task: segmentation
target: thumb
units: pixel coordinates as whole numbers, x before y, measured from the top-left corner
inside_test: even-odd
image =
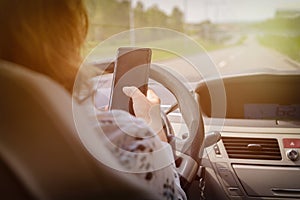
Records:
[[[153,90],[149,89],[147,92],[147,99],[152,103],[156,104],[160,104],[160,99],[159,98]]]

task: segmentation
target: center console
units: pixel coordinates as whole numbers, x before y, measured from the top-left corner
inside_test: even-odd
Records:
[[[300,161],[299,157],[300,147],[300,127],[279,127],[274,123],[273,127],[267,127],[268,123],[265,123],[265,127],[254,126],[255,123],[253,121],[247,123],[253,125],[247,127],[235,126],[227,120],[221,133],[222,139],[214,145],[205,149],[202,161],[203,166],[206,167],[208,180],[206,186],[209,192],[214,192],[208,188],[219,187],[219,191],[214,194],[207,194],[214,199],[226,198],[231,199],[275,199],[300,198]]]

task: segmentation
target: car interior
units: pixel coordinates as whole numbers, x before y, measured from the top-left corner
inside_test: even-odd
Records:
[[[193,94],[173,75],[157,64],[152,64],[150,74],[152,85],[167,88],[172,94],[180,109],[168,113],[169,129],[174,129],[180,125],[182,137],[176,143],[176,165],[178,172],[182,177],[182,185],[185,189],[190,199],[250,199],[290,199],[300,198],[299,183],[300,173],[298,152],[300,147],[299,108],[300,98],[298,88],[300,81],[300,75],[283,73],[269,72],[223,77],[223,81],[226,92],[226,102],[227,108],[225,117],[214,113],[210,93],[217,85],[213,79],[198,83]],[[84,149],[77,136],[72,114],[70,96],[62,88],[47,77],[18,66],[11,67],[8,62],[6,66],[1,66],[1,91],[6,98],[1,99],[1,175],[2,195],[14,198],[36,198],[63,199],[67,198],[84,199],[104,198],[113,199],[155,199],[147,189],[138,185],[123,174],[100,164]],[[85,125],[87,131],[94,131],[89,126]]]
[[[189,200],[256,200],[260,199],[271,200],[288,200],[300,199],[300,64],[287,56],[280,54],[273,49],[261,46],[258,42],[262,34],[259,29],[263,24],[256,25],[242,32],[243,43],[209,51],[201,46],[201,53],[195,51],[189,40],[198,43],[193,39],[185,39],[180,43],[177,37],[172,38],[166,28],[157,36],[147,29],[143,30],[138,29],[136,35],[132,35],[132,29],[124,35],[113,36],[107,33],[106,40],[88,53],[79,71],[85,67],[89,72],[88,78],[90,90],[77,100],[60,85],[48,77],[15,64],[0,59],[0,89],[1,93],[0,110],[0,199],[125,199],[159,199],[156,193],[125,172],[114,169],[100,161],[93,154],[94,150],[101,153],[102,158],[120,168],[125,168],[120,163],[111,159],[109,150],[98,140],[91,151],[84,143],[80,134],[97,135],[97,130],[91,124],[91,118],[85,109],[90,105],[99,112],[106,112],[112,97],[117,50],[123,46],[148,48],[155,52],[159,51],[166,46],[175,46],[181,50],[168,52],[182,58],[173,62],[175,56],[161,61],[154,56],[150,64],[148,86],[156,92],[161,101],[163,127],[173,151],[176,170],[180,176],[180,183]],[[191,25],[180,30],[195,35],[207,35],[219,42],[222,34],[233,27],[229,24],[214,24],[208,20],[195,25]],[[238,65],[226,66],[242,53],[246,54],[248,61],[239,60]],[[197,61],[197,66],[206,68],[207,74],[194,74],[193,61]],[[262,61],[277,58],[284,61],[275,60],[273,69]],[[251,70],[243,66],[253,65],[252,61],[258,61],[262,63]],[[90,26],[94,32],[100,35],[101,31],[94,27],[100,24],[95,23]],[[178,54],[186,50],[194,57],[187,57]],[[280,64],[293,70],[275,69]],[[78,81],[74,87],[74,91],[82,86]],[[84,108],[87,97],[91,104]],[[262,55],[267,51],[274,57]],[[254,57],[249,54],[259,49]],[[290,38],[299,32],[284,36]],[[192,80],[185,73],[197,78]],[[236,29],[246,26],[238,24]],[[215,76],[213,67],[218,68]],[[183,33],[175,31],[181,37]],[[115,24],[112,29],[119,28]]]
[[[221,139],[217,143],[206,149],[202,157],[202,163],[205,167],[207,171],[207,191],[213,199],[225,199],[226,197],[232,199],[246,199],[265,198],[278,199],[299,198],[299,190],[300,186],[297,180],[300,179],[298,154],[299,146],[299,112],[298,114],[300,95],[299,97],[298,88],[300,79],[299,75],[293,74],[279,74],[278,73],[265,73],[223,78],[226,91],[227,105],[226,116],[223,129],[221,132]],[[199,95],[199,100],[204,116],[204,121],[211,121],[211,126],[219,126],[212,121],[221,116],[213,116],[210,107],[209,92],[205,84],[199,84],[196,90]],[[272,115],[271,106],[277,109]]]
[[[171,125],[171,129],[177,140],[176,147],[177,154],[176,165],[179,174],[183,177],[182,184],[190,199],[295,199],[299,198],[299,154],[299,107],[300,97],[298,91],[300,77],[298,73],[280,72],[273,70],[265,70],[261,72],[239,74],[221,77],[226,93],[226,112],[214,112],[220,101],[216,101],[213,97],[213,93],[219,89],[219,79],[212,79],[201,81],[194,86],[193,93],[183,95],[192,95],[198,105],[189,104],[190,110],[188,115],[192,116],[194,110],[198,108],[201,118],[199,125],[204,124],[204,134],[200,133],[195,137],[186,124],[188,120],[184,118],[185,105],[176,101],[182,98],[183,91],[177,92],[179,87],[171,80],[172,75],[175,82],[177,78],[170,73],[159,68],[158,64],[152,64],[150,72],[150,80],[149,85],[153,88],[168,88],[170,95],[165,91],[161,97],[162,101],[166,100],[171,103],[165,111],[168,120]],[[183,147],[186,138],[197,138],[198,143],[197,156],[193,157]],[[158,72],[165,74],[158,78]],[[106,69],[111,73],[111,67]],[[107,77],[112,75],[107,73]],[[100,94],[102,89],[98,90]]]

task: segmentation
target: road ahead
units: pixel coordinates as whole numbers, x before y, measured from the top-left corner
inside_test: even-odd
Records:
[[[169,67],[183,77],[196,84],[203,78],[201,77],[209,78],[222,75],[246,72],[267,72],[266,70],[288,71],[294,73],[300,73],[300,64],[273,50],[266,48],[257,43],[254,37],[249,37],[242,45],[224,49],[211,52],[194,55],[187,57],[187,59],[198,67],[197,71],[190,63],[183,59],[174,59],[158,62]],[[101,99],[106,100],[99,103],[99,107],[109,104],[108,102],[110,91],[112,75],[101,79],[103,83],[101,87],[102,91],[98,90],[99,95],[102,95]],[[161,87],[155,86],[154,89],[162,99],[163,104],[171,105],[175,100],[166,95],[165,89],[161,89]],[[159,87],[156,91],[155,87]]]
[[[300,72],[300,64],[277,52],[273,50],[260,45],[252,35],[241,45],[237,46],[220,50],[209,52],[208,53],[214,64],[222,75],[235,73],[246,72],[257,72],[269,70],[284,71],[295,71]],[[199,73],[195,70],[193,70],[191,66],[186,68],[181,66],[187,65],[187,62],[182,59],[172,59],[174,60],[163,61],[162,63],[166,65],[172,66],[172,69],[185,76],[191,81],[199,81]],[[199,67],[200,71],[206,71],[203,73],[207,76],[212,76],[214,72],[212,71],[208,72],[208,68],[209,69],[213,68],[212,63],[209,63],[207,56],[205,54],[197,55],[189,56],[188,59],[192,61]]]

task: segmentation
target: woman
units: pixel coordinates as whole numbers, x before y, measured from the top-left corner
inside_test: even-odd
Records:
[[[81,0],[28,0],[24,1],[14,0],[0,0],[0,25],[1,29],[0,42],[0,59],[15,63],[45,75],[60,83],[63,87],[71,93],[77,71],[81,61],[80,52],[82,44],[84,43],[87,32],[88,23],[86,11]],[[185,195],[179,185],[179,180],[173,165],[158,169],[154,167],[155,161],[151,155],[156,149],[168,144],[164,142],[166,138],[161,129],[157,137],[153,130],[157,130],[157,127],[161,127],[160,120],[153,121],[160,118],[159,100],[155,94],[150,92],[148,100],[137,88],[128,87],[124,89],[124,93],[133,99],[135,112],[138,118],[134,118],[127,113],[121,111],[107,112],[101,112],[98,116],[101,127],[113,143],[118,144],[122,146],[122,152],[111,149],[113,155],[125,168],[132,169],[143,169],[139,172],[131,175],[138,177],[140,182],[149,186],[152,190],[157,192],[161,199],[186,199]],[[125,152],[147,152],[148,157],[131,157]],[[133,122],[137,125],[129,129],[131,137],[124,133],[124,127],[128,126],[128,121]],[[149,140],[140,139],[146,136],[151,136]],[[144,113],[151,113],[150,115]],[[150,127],[145,124],[148,123]]]

